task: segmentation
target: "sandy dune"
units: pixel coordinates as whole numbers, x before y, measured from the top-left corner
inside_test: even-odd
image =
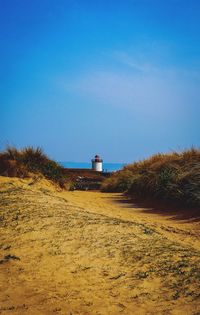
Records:
[[[26,314],[67,315],[81,314],[85,315],[152,314],[190,314],[195,315],[200,314],[200,267],[199,232],[200,226],[198,220],[179,220],[173,215],[162,216],[147,209],[138,208],[124,202],[121,194],[105,194],[98,192],[58,192],[54,186],[44,180],[23,180],[0,177],[0,210],[1,222],[0,257],[0,314],[22,315]]]

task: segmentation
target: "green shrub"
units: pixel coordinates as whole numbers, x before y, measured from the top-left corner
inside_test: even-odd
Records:
[[[63,174],[63,168],[59,164],[52,160],[48,158],[46,154],[44,154],[41,148],[27,147],[21,150],[14,148],[8,147],[4,152],[0,152],[0,175],[9,176],[26,177],[30,172],[35,173],[41,173],[47,178],[57,183],[64,188],[66,180]]]
[[[123,192],[127,190],[131,187],[133,179],[132,176],[132,172],[128,170],[123,170],[125,171],[120,171],[115,173],[114,175],[103,182],[101,187],[102,191],[117,192]]]
[[[102,191],[125,192],[130,196],[135,196],[155,198],[166,201],[174,201],[178,203],[199,206],[200,204],[200,150],[192,148],[192,149],[179,153],[175,152],[168,154],[157,154],[147,159],[126,166],[123,170],[112,175],[109,179],[105,180],[102,186]]]

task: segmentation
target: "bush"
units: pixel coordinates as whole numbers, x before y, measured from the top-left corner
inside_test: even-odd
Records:
[[[52,160],[47,157],[43,152],[41,148],[27,147],[21,150],[14,148],[8,147],[4,152],[0,152],[0,175],[7,176],[26,177],[30,172],[35,173],[39,173],[43,174],[46,178],[51,180],[57,183],[64,188],[66,180],[63,174],[63,168],[59,164]]]
[[[102,184],[101,189],[102,191],[111,192],[123,192],[127,190],[131,187],[133,181],[132,172],[128,170],[124,170],[124,171],[115,172],[113,176],[105,180]]]
[[[155,198],[166,201],[171,201],[183,204],[198,206],[200,206],[200,150],[192,148],[192,149],[179,153],[175,152],[168,154],[157,154],[147,159],[128,165],[122,170],[112,175],[109,179],[105,180],[102,186],[102,191],[125,192],[130,196],[135,196]]]

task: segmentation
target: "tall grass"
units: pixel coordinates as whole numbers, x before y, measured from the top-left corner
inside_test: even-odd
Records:
[[[30,172],[35,173],[39,173],[43,175],[47,178],[57,183],[62,187],[64,186],[65,180],[63,172],[63,168],[56,162],[48,158],[48,156],[43,152],[41,148],[27,147],[21,150],[19,150],[13,147],[9,147],[4,151],[0,153],[0,175],[7,176],[25,177],[29,175]]]
[[[102,183],[102,191],[125,192],[130,196],[134,196],[151,198],[194,206],[200,206],[200,149],[191,149],[180,153],[176,152],[165,154],[157,154],[147,159],[126,166],[123,170],[116,173]]]

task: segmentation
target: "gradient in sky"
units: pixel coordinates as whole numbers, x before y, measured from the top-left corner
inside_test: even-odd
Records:
[[[0,130],[0,148],[4,149],[6,145],[14,145],[20,148],[27,145],[40,146],[52,157],[60,161],[89,161],[94,154],[98,153],[108,162],[129,162],[146,157],[159,151],[180,150],[194,145],[199,146],[200,126],[199,122],[200,112],[200,0],[124,0],[90,0],[0,0],[0,115],[1,119]]]

